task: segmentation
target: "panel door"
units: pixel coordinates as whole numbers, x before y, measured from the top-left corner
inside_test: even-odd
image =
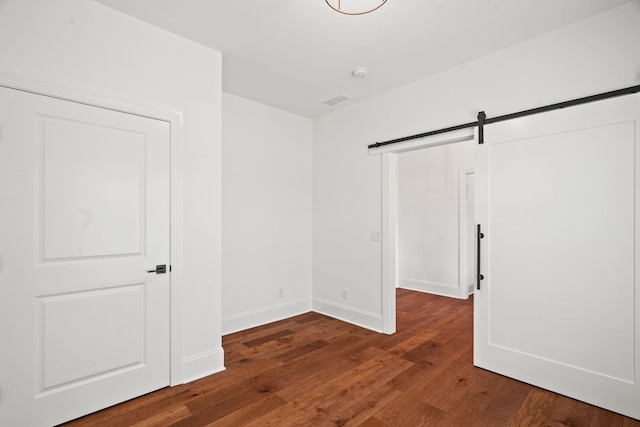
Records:
[[[481,290],[475,292],[475,365],[635,418],[640,418],[640,288],[636,271],[640,264],[639,177],[640,96],[631,95],[490,125],[485,128],[485,143],[477,147],[476,192],[477,218],[485,237],[481,239],[482,273]]]
[[[66,421],[168,385],[169,381],[169,274],[159,275],[146,272],[157,265],[169,263],[169,125],[165,122],[6,88],[0,87],[0,334],[2,341],[0,371],[0,425],[46,426]]]

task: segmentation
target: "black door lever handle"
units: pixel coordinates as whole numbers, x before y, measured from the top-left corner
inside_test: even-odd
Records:
[[[156,268],[153,270],[147,270],[148,273],[165,274],[167,269],[166,270],[166,265],[156,265]]]

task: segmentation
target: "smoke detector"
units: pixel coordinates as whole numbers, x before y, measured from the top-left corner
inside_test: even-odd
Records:
[[[355,78],[360,79],[366,77],[368,73],[368,71],[366,68],[362,67],[358,67],[352,72],[352,76]]]

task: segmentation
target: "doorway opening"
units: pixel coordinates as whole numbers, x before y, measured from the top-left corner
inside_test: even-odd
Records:
[[[382,200],[382,228],[383,232],[382,247],[382,298],[383,308],[382,312],[383,332],[389,334],[396,332],[396,289],[399,283],[399,232],[399,177],[400,155],[428,148],[468,142],[471,146],[476,139],[474,129],[463,129],[463,130],[437,135],[390,146],[371,148],[369,154],[381,154],[383,183]],[[468,244],[473,235],[467,219],[468,210],[473,208],[469,203],[469,181],[473,179],[472,167],[466,166],[456,171],[451,181],[456,182],[462,179],[465,181],[462,192],[458,182],[455,186],[455,196],[456,213],[455,218],[458,223],[454,228],[454,233],[458,235],[454,252],[457,262],[453,273],[449,272],[449,276],[457,276],[454,284],[440,288],[449,290],[449,296],[463,298],[468,295],[469,287],[468,278],[473,276],[472,258],[468,263],[469,252],[473,250],[473,245]],[[425,287],[417,290],[428,291],[429,282]],[[461,208],[465,209],[460,220]],[[413,288],[406,285],[400,287]],[[465,241],[460,243],[460,237]],[[459,201],[462,196],[464,201]]]
[[[397,252],[397,287],[449,297],[467,299],[473,279],[467,276],[474,270],[468,268],[468,261],[473,260],[472,228],[474,223],[473,200],[473,186],[474,149],[473,140],[458,143],[420,149],[398,154]]]

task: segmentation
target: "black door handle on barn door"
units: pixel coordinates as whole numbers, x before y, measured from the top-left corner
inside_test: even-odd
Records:
[[[481,290],[481,280],[485,279],[481,272],[481,239],[484,238],[484,234],[481,231],[481,226],[479,223],[477,226],[477,290]]]
[[[156,268],[153,270],[147,270],[148,273],[165,274],[167,271],[166,265],[156,265]]]

